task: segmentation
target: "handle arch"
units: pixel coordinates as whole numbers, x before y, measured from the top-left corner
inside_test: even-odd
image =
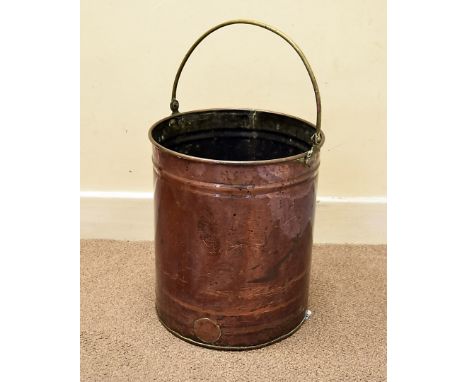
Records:
[[[179,103],[176,96],[179,79],[187,61],[198,45],[209,35],[217,30],[230,25],[237,24],[244,24],[256,26],[269,30],[279,36],[289,44],[294,49],[301,59],[307,71],[313,87],[315,95],[317,115],[316,113],[316,132],[313,138],[314,142],[318,145],[322,142],[321,125],[321,99],[317,81],[310,65],[304,54],[297,44],[282,32],[274,27],[254,20],[241,19],[237,19],[224,22],[215,26],[207,31],[195,41],[184,57],[179,67],[174,80],[170,105],[173,114],[179,112]]]

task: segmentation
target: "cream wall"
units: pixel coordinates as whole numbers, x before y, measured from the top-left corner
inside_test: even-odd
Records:
[[[323,111],[322,124],[327,139],[322,152],[319,194],[326,196],[353,197],[382,196],[386,195],[386,3],[382,0],[245,1],[171,0],[107,1],[81,0],[81,189],[87,191],[152,191],[151,147],[147,137],[148,128],[155,121],[168,115],[171,87],[177,67],[186,51],[198,36],[221,21],[238,18],[256,19],[277,27],[291,37],[302,49],[308,58],[316,75],[322,96]],[[216,107],[246,107],[261,108],[293,114],[313,121],[315,117],[313,91],[299,57],[283,40],[268,31],[251,26],[235,25],[217,31],[201,44],[190,59],[181,77],[178,96],[181,110]]]

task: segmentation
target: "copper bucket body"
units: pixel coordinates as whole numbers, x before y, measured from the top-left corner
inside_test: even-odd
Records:
[[[260,110],[214,109],[179,113],[174,90],[171,105],[174,114],[152,125],[149,134],[153,147],[155,214],[156,310],[161,323],[175,335],[187,341],[210,348],[240,350],[261,347],[286,337],[298,329],[308,316],[308,292],[320,147],[323,143],[323,136],[316,124],[288,115]],[[238,20],[222,24],[243,23],[257,23]],[[176,88],[180,69],[174,87]]]

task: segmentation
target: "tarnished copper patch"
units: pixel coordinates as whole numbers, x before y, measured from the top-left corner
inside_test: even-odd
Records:
[[[208,318],[201,318],[194,321],[194,331],[196,336],[202,341],[208,343],[214,343],[220,338],[221,334],[221,330],[218,324]]]

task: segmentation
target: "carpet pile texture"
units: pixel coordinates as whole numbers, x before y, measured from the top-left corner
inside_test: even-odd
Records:
[[[278,343],[261,349],[241,352],[216,351],[195,346],[178,339],[161,326],[155,314],[154,269],[154,250],[151,242],[134,242],[103,240],[81,240],[81,381],[88,381],[315,381],[386,381],[386,246],[354,245],[316,245],[313,250],[309,305],[313,315],[294,335]]]

